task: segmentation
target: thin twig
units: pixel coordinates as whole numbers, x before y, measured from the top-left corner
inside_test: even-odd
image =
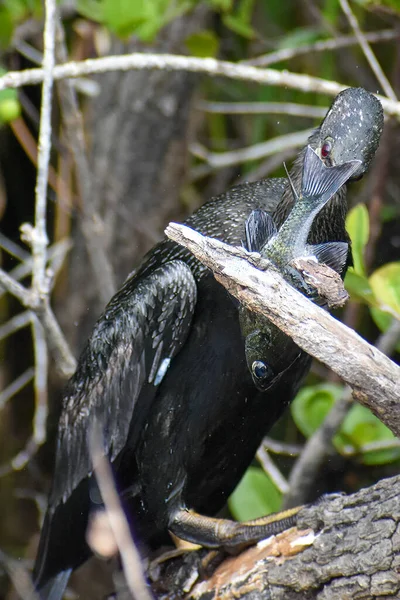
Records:
[[[34,371],[33,367],[29,367],[29,368],[19,376],[8,386],[0,393],[0,410],[3,409],[4,405],[33,379],[34,375]]]
[[[320,52],[328,50],[335,50],[355,45],[359,43],[357,37],[353,36],[342,36],[335,38],[317,42],[313,44],[309,44],[298,47],[281,49],[252,59],[241,61],[241,64],[263,67],[267,66],[309,53]],[[364,34],[366,40],[373,43],[385,41],[390,41],[398,37],[398,32],[389,29],[376,32],[372,32]]]
[[[321,119],[325,117],[328,107],[319,107],[288,102],[222,102],[204,101],[197,104],[197,109],[210,113],[223,114],[281,114],[300,117]]]
[[[25,311],[16,315],[10,319],[0,327],[0,341],[5,339],[7,337],[31,323],[31,311]]]
[[[358,22],[347,0],[340,0],[340,5],[348,20],[360,45],[367,60],[372,70],[381,86],[388,98],[395,102],[398,100],[392,87],[375,56],[364,34],[359,26]]]
[[[43,79],[40,122],[38,146],[38,159],[37,180],[35,194],[35,226],[32,232],[32,241],[33,271],[32,288],[39,297],[45,296],[48,292],[45,273],[46,259],[46,252],[48,241],[46,230],[46,216],[48,175],[51,144],[51,115],[53,80],[53,70],[55,62],[54,50],[55,38],[56,6],[55,0],[45,0],[44,50],[43,61]]]
[[[312,132],[312,129],[302,130],[303,131],[283,135],[261,143],[231,151],[221,153],[211,152],[198,144],[191,145],[191,153],[205,161],[213,168],[217,169],[235,165],[254,160],[264,158],[284,149],[301,147],[306,143],[308,138]]]
[[[128,55],[112,56],[96,59],[89,59],[79,62],[71,62],[56,66],[53,71],[53,76],[55,80],[78,77],[85,75],[115,71],[124,71],[148,69],[152,70],[183,71],[205,73],[211,76],[220,76],[237,80],[250,81],[261,84],[300,90],[304,92],[316,92],[334,96],[349,87],[340,83],[300,74],[270,69],[264,69],[208,58],[198,58],[167,54],[149,54],[133,53]],[[40,83],[43,79],[43,69],[36,69],[14,72],[9,72],[0,78],[0,90],[8,88],[15,88],[27,85]],[[400,118],[400,103],[385,97],[377,96],[387,114]]]
[[[140,556],[134,544],[130,533],[130,529],[114,484],[112,471],[109,463],[102,450],[103,446],[100,431],[96,422],[90,434],[90,450],[95,476],[107,514],[114,537],[119,550],[127,584],[132,596],[136,600],[152,600],[152,596],[148,588],[143,572]]]
[[[37,314],[44,329],[46,334],[46,337],[50,352],[51,352],[58,370],[64,377],[70,377],[74,372],[76,368],[76,361],[72,353],[56,318],[48,302],[46,302],[42,310]]]
[[[269,455],[269,454],[263,445],[261,445],[256,453],[256,457],[263,469],[266,474],[268,475],[275,486],[282,494],[286,494],[289,490],[289,486],[287,481],[273,461]]]
[[[38,305],[38,300],[36,295],[32,294],[32,291],[26,289],[11,277],[7,273],[0,269],[0,283],[27,308],[31,309],[34,314],[37,314],[45,330],[50,349],[54,356],[57,367],[61,374],[67,377],[73,374],[76,367],[76,362],[71,352],[63,334],[51,309],[47,298],[42,298],[42,300]]]
[[[30,255],[21,247],[17,244],[8,238],[0,232],[0,248],[6,251],[12,256],[22,261],[24,261],[29,258]]]
[[[66,255],[73,245],[70,240],[64,239],[66,240],[61,240],[49,248],[47,253],[47,257],[49,261],[48,267],[53,273],[51,284],[53,284],[55,275],[60,271],[59,265],[65,260]],[[32,271],[33,261],[30,255],[24,262],[13,269],[8,274],[8,276],[15,281],[19,281],[30,275]],[[0,278],[0,299],[7,290],[1,284],[1,275]]]
[[[298,456],[301,452],[303,447],[298,444],[291,444],[270,438],[271,437],[265,436],[262,443],[265,448],[271,452],[278,455],[289,456],[294,457]]]
[[[0,478],[15,470],[21,470],[29,462],[46,439],[46,422],[48,413],[47,390],[48,364],[46,340],[43,327],[36,316],[31,313],[32,333],[35,358],[35,368],[28,369],[30,376],[30,380],[34,379],[35,401],[35,410],[33,420],[33,429],[32,434],[22,450],[12,459],[7,463],[0,467]],[[13,395],[18,391],[15,389]]]
[[[83,212],[82,217],[82,229],[90,261],[95,277],[97,292],[101,302],[105,305],[116,291],[113,269],[105,245],[104,225],[94,206],[93,195],[92,174],[90,169],[85,146],[83,120],[78,104],[75,90],[69,80],[58,82],[58,88],[63,120],[66,134],[73,155],[78,186],[82,203]],[[67,53],[65,45],[64,32],[62,25],[58,24],[56,34],[56,51],[58,61],[64,64],[67,60]]]
[[[0,564],[3,566],[16,590],[20,598],[32,600],[40,600],[39,596],[36,593],[28,569],[21,565],[21,561],[10,558],[0,549]]]

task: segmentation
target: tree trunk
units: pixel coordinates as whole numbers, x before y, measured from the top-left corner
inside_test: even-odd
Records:
[[[101,90],[90,109],[87,131],[91,141],[90,158],[93,181],[93,199],[105,226],[104,241],[108,255],[114,268],[116,285],[120,285],[145,252],[161,238],[163,229],[168,220],[182,216],[179,200],[180,191],[185,180],[188,161],[188,146],[191,136],[191,111],[195,90],[200,76],[184,72],[145,71],[111,72],[97,77]],[[89,334],[95,319],[103,308],[99,303],[81,232],[78,225],[74,234],[74,245],[69,264],[69,290],[58,310],[58,316],[73,348],[80,347]],[[208,15],[208,9],[200,7],[162,30],[155,45],[148,49],[138,42],[127,44],[114,41],[109,54],[115,54],[149,50],[159,52],[185,53],[184,41],[190,34],[204,26]]]

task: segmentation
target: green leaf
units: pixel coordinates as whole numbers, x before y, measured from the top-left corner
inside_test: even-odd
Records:
[[[228,12],[233,9],[232,8],[233,4],[233,0],[207,0],[207,3],[215,10],[216,10],[224,12]]]
[[[0,6],[0,49],[7,49],[11,42],[12,37],[13,33],[13,23],[10,12],[7,8]]]
[[[241,19],[240,16],[228,14],[224,16],[222,20],[225,26],[229,29],[241,36],[248,39],[252,39],[256,37],[256,33],[254,29],[248,24]]]
[[[382,442],[394,439],[395,437],[391,431],[367,408],[356,403],[349,412],[341,428],[339,435],[335,436],[334,442],[339,451],[346,444],[350,444],[356,449],[372,442]],[[371,452],[366,452],[361,455],[361,459],[364,464],[371,465],[377,465],[389,463],[400,459],[400,448],[383,450],[375,450]]]
[[[343,394],[343,386],[335,384],[319,384],[317,385],[303,387],[298,393],[291,406],[291,410],[292,416],[298,428],[306,438],[310,437],[322,423],[337,399]]]
[[[245,474],[228,501],[229,509],[236,520],[241,521],[245,521],[253,519],[279,511],[281,504],[282,496],[271,480],[260,468],[250,467]]]
[[[125,37],[137,31],[141,27],[145,25],[150,26],[155,30],[162,22],[163,12],[154,0],[135,0],[133,3],[132,0],[102,0],[102,6],[103,22],[115,33],[120,36]]]
[[[357,301],[361,301],[371,306],[377,306],[378,304],[371,287],[368,279],[364,276],[356,273],[353,268],[349,268],[346,274],[345,281],[344,281],[346,290],[348,291],[352,299]]]
[[[370,276],[369,281],[373,292],[380,305],[379,308],[392,314],[394,313],[400,317],[400,262],[393,262],[385,265],[378,269]]]
[[[18,93],[16,89],[9,88],[4,90],[0,91],[0,124],[7,123],[19,117],[21,111],[20,104],[18,98]],[[0,68],[0,76],[6,75],[6,70]]]
[[[400,5],[399,0],[356,0],[358,4],[359,4],[365,8],[368,7],[368,8],[381,7],[392,9],[395,13],[400,13]]]
[[[77,0],[76,5],[76,10],[83,16],[89,19],[97,22],[102,23],[104,18],[103,15],[103,6],[101,0]]]
[[[185,40],[185,44],[191,54],[191,55],[202,58],[209,57],[214,57],[217,55],[219,46],[219,41],[217,37],[212,30],[203,30],[191,35]]]
[[[316,42],[321,36],[320,31],[314,28],[309,28],[306,27],[302,28],[297,28],[293,30],[288,34],[282,37],[277,45],[277,49],[290,48],[296,48]]]
[[[354,265],[354,271],[360,275],[365,275],[364,254],[364,250],[369,238],[369,216],[367,208],[364,204],[359,204],[349,211],[346,221],[346,228],[352,243],[352,250]]]

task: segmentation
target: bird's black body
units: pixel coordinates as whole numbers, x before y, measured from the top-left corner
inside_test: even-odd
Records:
[[[174,530],[174,520],[178,510],[189,508],[206,515],[213,515],[221,508],[249,465],[263,436],[274,423],[294,396],[310,364],[310,358],[293,344],[290,355],[282,356],[281,367],[269,389],[261,393],[255,386],[247,366],[237,307],[207,269],[186,250],[166,239],[153,249],[112,300],[97,323],[66,391],[60,422],[54,480],[35,568],[36,584],[42,598],[60,599],[67,577],[62,574],[82,563],[91,554],[84,539],[90,505],[91,467],[87,438],[90,425],[96,417],[104,429],[105,450],[113,464],[119,489],[125,500],[137,541],[149,545],[158,544],[166,538],[168,529]],[[286,216],[291,199],[286,179],[273,179],[236,187],[203,206],[186,223],[194,229],[234,245],[240,245],[244,237],[244,224],[251,211],[258,208],[275,214],[276,223],[280,225]],[[356,159],[362,160],[359,176],[367,169],[378,145],[383,122],[380,102],[363,90],[349,89],[336,99],[337,106],[356,104],[365,116],[361,148],[346,150],[346,139],[358,133],[355,124],[341,135],[343,126],[330,124],[329,137],[334,139],[337,131],[340,139],[330,156],[332,163]],[[345,191],[343,187],[321,212],[310,233],[310,241],[314,244],[331,241],[348,241],[343,224],[346,212]],[[322,125],[308,142],[318,151],[326,139]],[[301,157],[291,174],[295,180],[301,176]],[[280,348],[274,348],[274,361],[280,365]],[[335,120],[334,103],[330,119]]]

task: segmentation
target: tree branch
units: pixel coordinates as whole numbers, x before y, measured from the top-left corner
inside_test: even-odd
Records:
[[[167,227],[166,234],[175,241],[186,247],[202,262],[213,271],[217,279],[221,283],[246,307],[264,315],[289,336],[304,350],[328,366],[353,388],[353,393],[358,401],[372,410],[396,435],[400,435],[400,368],[383,354],[364,340],[356,333],[335,319],[322,309],[318,307],[289,285],[275,269],[269,268],[265,272],[254,268],[250,262],[262,268],[269,266],[268,262],[254,257],[242,249],[231,247],[219,241],[207,238],[185,226],[173,223]]]
[[[154,590],[185,590],[187,600],[215,600],[223,598],[281,600],[342,600],[347,597],[362,600],[398,598],[400,591],[400,575],[398,569],[400,554],[400,511],[398,499],[400,492],[400,476],[384,480],[351,496],[327,495],[315,505],[303,509],[298,516],[297,527],[264,541],[235,557],[226,558],[209,579],[202,581],[199,572],[204,551],[188,553],[182,558],[166,562],[155,578]],[[159,599],[167,597],[160,592]]]
[[[261,84],[300,90],[304,92],[316,92],[334,96],[348,87],[342,84],[306,75],[271,69],[264,69],[208,58],[199,58],[168,54],[149,54],[133,53],[127,55],[106,57],[97,59],[89,59],[79,62],[71,62],[56,66],[53,71],[53,79],[58,80],[72,78],[111,71],[123,71],[145,69],[157,70],[184,71],[203,73],[213,76],[221,76],[231,79],[249,81]],[[8,88],[15,88],[40,83],[43,79],[43,69],[29,69],[24,71],[10,72],[0,78],[0,90]],[[390,116],[400,117],[400,103],[378,95],[384,110]]]

